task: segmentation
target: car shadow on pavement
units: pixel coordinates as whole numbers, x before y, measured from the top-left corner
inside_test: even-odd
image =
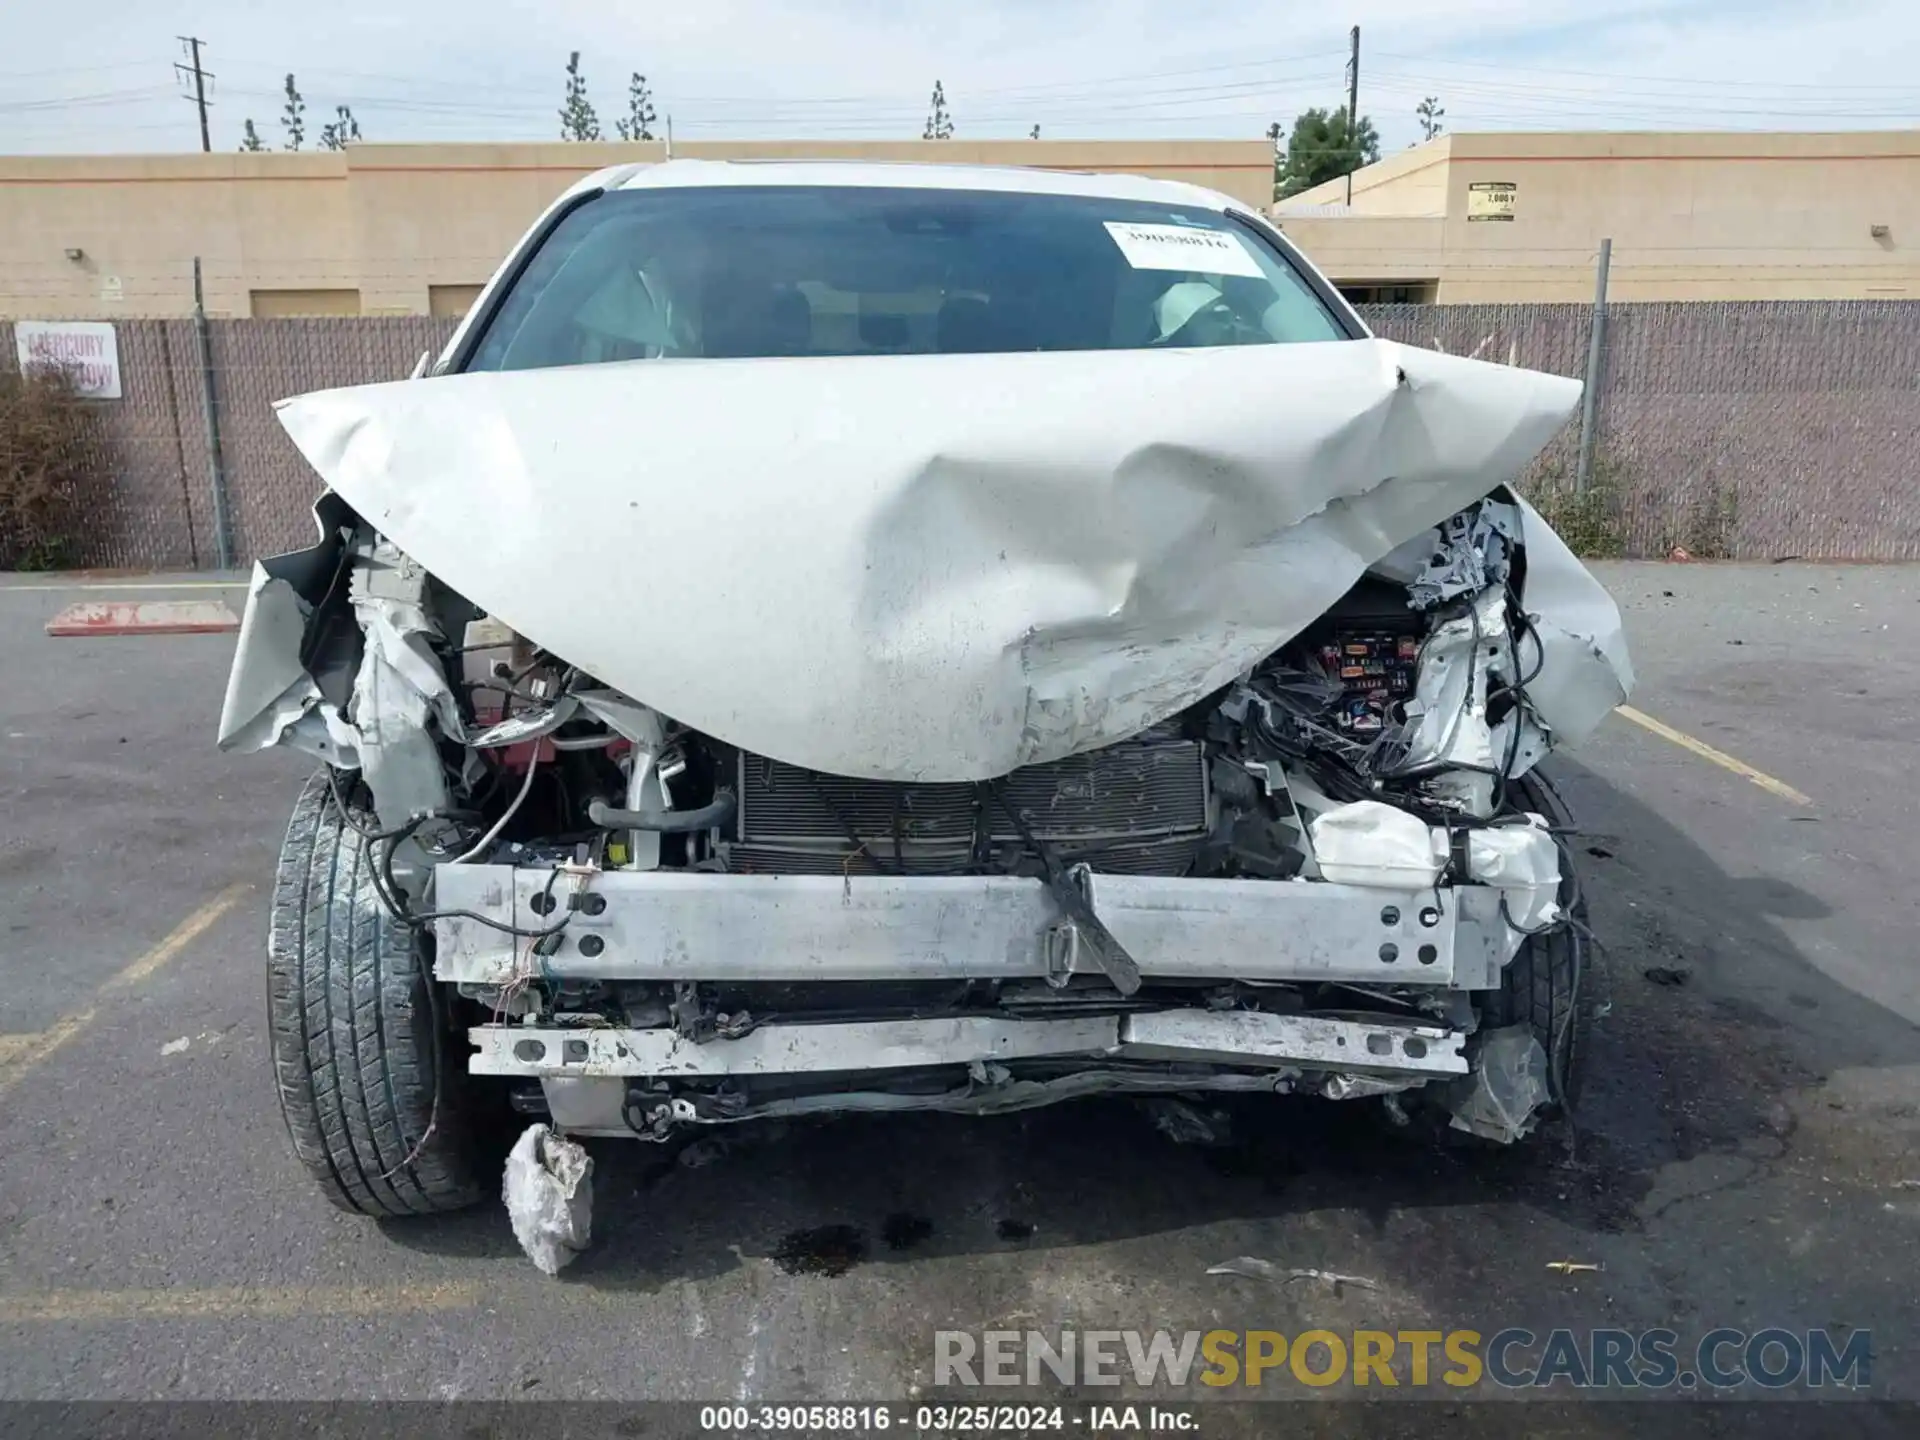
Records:
[[[1231,1135],[1221,1144],[1175,1143],[1137,1100],[1093,1099],[1010,1116],[877,1115],[787,1124],[767,1122],[691,1137],[676,1146],[590,1141],[596,1161],[594,1247],[565,1274],[571,1284],[640,1291],[729,1271],[748,1258],[768,1257],[789,1273],[841,1274],[855,1266],[939,1256],[1073,1247],[1333,1208],[1357,1214],[1377,1233],[1405,1211],[1517,1204],[1587,1232],[1635,1231],[1651,1219],[1643,1207],[1664,1167],[1719,1153],[1761,1170],[1789,1154],[1810,1095],[1833,1072],[1920,1063],[1920,1036],[1907,1021],[1829,980],[1802,956],[1777,922],[1826,916],[1819,899],[1778,877],[1730,875],[1663,817],[1586,769],[1561,760],[1554,771],[1576,815],[1592,926],[1602,943],[1593,971],[1599,1012],[1576,1116],[1550,1121],[1530,1143],[1506,1149],[1420,1137],[1395,1128],[1375,1102],[1197,1097],[1196,1104],[1229,1117]],[[495,1206],[437,1223],[387,1226],[395,1242],[422,1250],[469,1256],[514,1254],[503,1212]],[[1874,1143],[1916,1145],[1911,1119],[1903,1142],[1876,1127]]]

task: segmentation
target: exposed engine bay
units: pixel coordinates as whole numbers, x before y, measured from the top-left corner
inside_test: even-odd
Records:
[[[446,587],[334,494],[321,501],[322,544],[259,567],[223,722],[223,745],[291,744],[325,761],[322,798],[365,845],[371,889],[385,913],[431,948],[450,1031],[465,1032],[470,1073],[501,1078],[517,1107],[575,1133],[665,1138],[687,1125],[858,1109],[1012,1110],[1098,1092],[1248,1091],[1381,1098],[1396,1117],[1427,1101],[1459,1129],[1510,1142],[1571,1085],[1585,940],[1563,812],[1534,768],[1560,732],[1598,721],[1560,685],[1537,698],[1533,688],[1571,632],[1528,607],[1574,561],[1525,504],[1499,489],[1375,562],[1334,606],[1234,679],[1133,736],[986,780],[903,780],[842,776],[727,744],[619,692]],[[1533,1002],[1541,988],[1565,992],[1543,1026]]]

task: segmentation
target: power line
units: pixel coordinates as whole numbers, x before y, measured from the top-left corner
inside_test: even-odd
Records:
[[[1665,102],[1715,105],[1723,103],[1752,104],[1761,97],[1740,93],[1697,94],[1675,89],[1648,89],[1558,84],[1535,85],[1520,81],[1499,82],[1479,79],[1463,80],[1436,78],[1429,72],[1386,66],[1373,73],[1402,77],[1419,85],[1444,85],[1450,94],[1460,91],[1520,94],[1553,97],[1650,99]],[[1778,103],[1787,107],[1811,104],[1837,98],[1856,98],[1882,104],[1920,98],[1920,88],[1911,87],[1880,93],[1851,88],[1823,90],[1808,94],[1781,97]]]
[[[1241,99],[1318,76],[1317,68],[1259,80],[1210,85],[1135,88],[1116,101],[1111,91],[1093,90],[1042,97],[1023,102],[1002,102],[986,111],[969,111],[977,117],[1004,115],[1015,119],[1036,112],[1056,113],[1093,106],[1116,110],[1163,104],[1199,104],[1211,99]],[[678,106],[751,107],[756,116],[858,107],[871,116],[917,117],[924,111],[924,101],[889,97],[723,97],[675,95]],[[553,108],[547,99],[526,102],[510,101],[476,107],[471,100],[422,96],[412,86],[409,93],[399,96],[364,90],[346,93],[352,103],[388,105],[393,108],[501,113],[544,113]],[[229,85],[226,94],[264,97],[280,93]]]
[[[1849,93],[1862,90],[1907,90],[1912,87],[1847,85],[1843,87],[1799,82],[1716,80],[1698,77],[1667,77],[1651,75],[1510,65],[1510,64],[1452,60],[1377,51],[1381,58],[1406,61],[1428,67],[1494,70],[1506,74],[1532,74],[1546,76],[1575,76],[1608,80],[1623,80],[1711,87],[1761,89],[1771,91],[1786,89],[1810,89],[1841,93]]]
[[[1037,98],[1059,91],[1094,91],[1099,87],[1145,80],[1161,80],[1322,60],[1343,52],[1322,49],[1180,69],[1134,72],[1129,74],[1043,82],[1012,86],[971,88],[954,87],[968,96],[1012,99]],[[467,77],[432,80],[415,75],[320,68],[303,73],[324,81],[340,78],[397,82],[414,88],[424,85],[467,91],[476,85],[494,95],[517,94],[551,96],[553,86],[509,84]],[[785,103],[816,105],[896,103],[893,96],[797,97],[782,102],[768,96],[709,96],[676,94],[676,104]],[[249,67],[268,68],[263,60],[241,61]]]
[[[1625,102],[1630,108],[1703,111],[1709,113],[1740,113],[1724,109],[1728,106],[1751,106],[1757,97],[1746,95],[1701,96],[1647,91],[1578,89],[1484,82],[1434,81],[1431,76],[1388,68],[1375,73],[1411,87],[1441,87],[1449,97],[1457,95],[1479,96],[1558,105],[1564,102],[1616,105]],[[1885,107],[1898,104],[1907,97],[1834,93],[1842,108],[1837,108],[1820,96],[1789,96],[1765,111],[1748,111],[1743,113],[1776,113],[1786,116],[1820,113],[1852,113],[1856,107]],[[1907,94],[1920,103],[1920,89]]]
[[[168,86],[148,86],[131,90],[99,92],[93,94],[51,99],[0,102],[0,113],[15,114],[27,114],[39,112],[55,112],[84,107],[107,107],[120,104],[143,103],[154,98],[173,93]]]
[[[32,79],[59,76],[102,73],[111,71],[148,68],[151,62],[147,60],[129,60],[129,61],[98,65],[53,68],[33,71],[18,71],[0,72],[0,80]]]

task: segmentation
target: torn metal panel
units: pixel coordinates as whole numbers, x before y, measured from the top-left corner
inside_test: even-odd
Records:
[[[290,584],[256,563],[228,682],[217,743],[224,750],[252,751],[282,744],[338,767],[358,766],[358,735],[335,708],[325,704],[319,685],[301,662],[302,643],[310,622],[311,608]]]
[[[360,528],[358,518],[341,497],[329,494],[314,507],[321,538],[316,545],[256,564],[221,718],[218,742],[223,750],[253,750],[283,743],[338,768],[363,770],[383,824],[391,826],[448,804],[447,780],[434,735],[462,742],[467,734],[456,696],[428,642],[440,634],[428,614],[428,572],[386,538],[350,540]]]
[[[324,479],[382,532],[460,594],[607,684],[703,732],[750,750],[834,774],[881,779],[985,779],[1132,736],[1228,682],[1324,612],[1375,561],[1516,474],[1570,414],[1580,387],[1569,380],[1369,340],[1224,349],[649,362],[454,376],[313,394],[280,404],[281,422]],[[644,605],[605,605],[604,580],[645,571]],[[609,441],[606,416],[621,415],[621,443]]]
[[[356,520],[344,500],[329,493],[316,502],[314,515],[319,538],[314,545],[255,563],[216,737],[222,751],[247,751],[285,744],[342,767],[357,765],[354,733],[339,712],[349,695],[363,640],[345,604],[346,540]]]
[[[390,828],[420,814],[448,807],[447,779],[428,717],[436,721],[440,733],[460,741],[466,730],[452,688],[426,641],[438,631],[425,612],[427,573],[389,541],[381,538],[356,559],[348,596],[367,641],[348,714],[359,737],[359,762],[382,824]]]
[[[1536,510],[1519,499],[1527,565],[1521,600],[1540,645],[1538,672],[1527,684],[1527,698],[1560,745],[1576,745],[1592,734],[1606,714],[1629,697],[1634,677],[1617,604]]]
[[[1394,764],[1395,773],[1415,773],[1435,768],[1493,771],[1504,763],[1504,755],[1495,749],[1488,717],[1489,690],[1494,679],[1512,679],[1513,658],[1504,588],[1480,591],[1462,614],[1436,625],[1423,646],[1414,700],[1407,705],[1410,728],[1404,755]]]
[[[1444,520],[1431,535],[1431,552],[1408,582],[1410,606],[1422,610],[1463,595],[1476,594],[1490,587],[1504,588],[1508,577],[1512,544],[1519,532],[1519,515],[1512,505],[1490,499]]]

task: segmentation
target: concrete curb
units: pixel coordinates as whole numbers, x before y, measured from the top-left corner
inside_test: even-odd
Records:
[[[59,612],[44,626],[47,634],[54,637],[203,634],[237,631],[240,620],[226,604],[217,600],[198,601],[90,601],[70,605]]]

